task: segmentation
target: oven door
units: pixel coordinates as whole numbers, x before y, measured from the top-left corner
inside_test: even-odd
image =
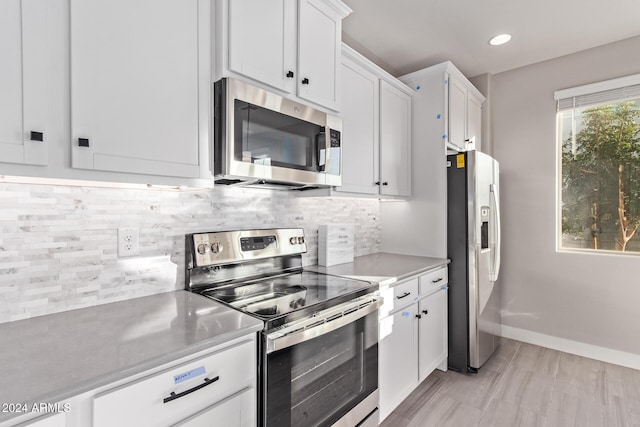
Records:
[[[327,426],[336,424],[355,425],[376,410],[378,403],[378,313],[379,299],[369,297],[369,304],[364,306],[362,302],[347,303],[336,309],[330,309],[312,318],[284,328],[265,337],[262,413],[264,426]]]

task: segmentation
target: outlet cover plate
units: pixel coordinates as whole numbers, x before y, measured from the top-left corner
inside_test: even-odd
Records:
[[[135,256],[139,255],[139,232],[138,228],[118,228],[118,257],[124,257]]]

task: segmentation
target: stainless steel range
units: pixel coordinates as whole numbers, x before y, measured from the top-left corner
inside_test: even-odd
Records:
[[[376,284],[363,281],[341,278],[303,270],[301,254],[307,252],[303,229],[286,229],[250,230],[190,234],[186,236],[186,289],[221,302],[262,320],[265,326],[259,336],[259,425],[264,426],[336,426],[378,425],[378,308],[381,303]]]

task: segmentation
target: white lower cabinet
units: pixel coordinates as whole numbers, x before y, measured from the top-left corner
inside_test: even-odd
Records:
[[[380,320],[379,365],[380,416],[383,421],[392,411],[418,384],[418,324],[416,320],[418,306],[414,303]]]
[[[97,395],[93,400],[93,427],[105,427],[129,425],[164,426],[175,423],[233,395],[239,391],[249,387],[254,391],[255,373],[255,346],[253,342],[248,341],[210,355],[141,379],[132,383],[124,385]]]
[[[447,268],[443,267],[422,275],[413,277],[381,292],[385,300],[381,310],[379,337],[379,361],[380,421],[384,420],[435,368],[445,370],[448,352],[447,317]]]
[[[421,382],[447,358],[447,296],[448,294],[446,290],[440,290],[420,300],[418,304],[420,318],[419,321],[419,336],[418,340],[419,344],[418,350],[419,382]]]
[[[0,427],[104,427],[127,426],[163,427],[172,426],[195,427],[201,426],[254,427],[257,423],[257,341],[255,333],[251,334],[199,352],[83,393],[56,404],[57,413],[39,416],[32,412],[0,423]]]
[[[192,416],[176,424],[175,427],[210,427],[218,424],[223,423],[225,427],[248,427],[255,426],[256,421],[255,412],[255,389],[247,389]]]

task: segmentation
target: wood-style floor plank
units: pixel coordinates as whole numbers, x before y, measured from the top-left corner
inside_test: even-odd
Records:
[[[501,338],[499,349],[477,374],[463,374],[451,371],[445,372],[435,371],[383,422],[382,427],[459,427],[470,426],[493,427],[615,427],[640,426],[640,371],[511,340]]]

